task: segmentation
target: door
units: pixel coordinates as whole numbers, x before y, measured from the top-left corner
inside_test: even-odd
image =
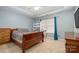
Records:
[[[55,37],[53,37],[54,31],[54,19],[53,18],[51,19],[42,20],[40,23],[40,31],[44,31],[45,38],[49,39],[47,38],[52,39]]]

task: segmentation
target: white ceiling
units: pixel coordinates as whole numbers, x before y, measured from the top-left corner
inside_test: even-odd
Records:
[[[38,10],[34,10],[34,6],[15,6],[17,7],[13,7],[15,8],[29,15],[29,16],[36,17],[45,16],[45,15],[54,13],[60,11],[70,8],[71,7],[64,6],[66,7],[62,6],[40,6],[42,7]]]

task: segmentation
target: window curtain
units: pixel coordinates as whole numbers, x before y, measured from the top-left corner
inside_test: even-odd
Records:
[[[54,20],[54,40],[58,40],[57,28],[57,25],[56,20],[57,20],[55,15]]]

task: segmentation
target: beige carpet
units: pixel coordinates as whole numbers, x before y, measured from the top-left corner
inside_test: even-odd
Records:
[[[47,39],[47,40],[44,41],[46,42],[40,43],[32,47],[27,50],[26,49],[26,53],[64,53],[65,51],[65,40],[51,40]],[[6,44],[0,45],[0,53],[21,53],[21,48],[18,47],[18,46],[11,42],[12,43],[8,43]]]

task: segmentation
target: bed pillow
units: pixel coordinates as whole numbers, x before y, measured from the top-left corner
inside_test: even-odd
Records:
[[[30,31],[26,28],[17,28],[17,31],[22,32],[28,32]]]

